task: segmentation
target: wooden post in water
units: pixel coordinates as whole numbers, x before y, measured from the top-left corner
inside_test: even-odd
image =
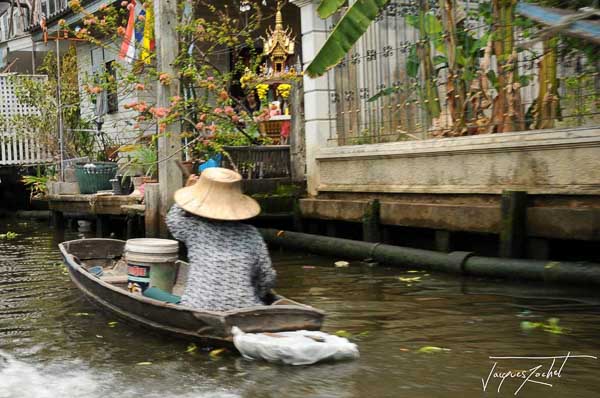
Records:
[[[64,229],[65,225],[64,216],[62,212],[53,210],[51,213],[52,226],[57,230],[60,230]]]
[[[145,212],[144,216],[145,220],[145,236],[148,238],[156,238],[160,236],[159,222],[160,214],[159,210],[160,196],[160,184],[153,183],[151,184],[145,184],[145,195],[144,199],[145,207]]]
[[[96,217],[96,236],[99,238],[108,237],[110,233],[110,218],[108,215],[102,214],[98,214]]]
[[[378,199],[369,202],[363,216],[363,240],[367,242],[380,242],[381,238],[380,227],[381,229],[380,220],[380,203]]]
[[[527,193],[523,191],[504,191],[502,194],[501,205],[500,238],[500,245],[499,256],[506,258],[522,258],[525,253],[527,235],[526,230]]]
[[[155,23],[157,64],[157,70],[161,73],[168,73],[171,77],[171,83],[167,85],[158,83],[157,92],[157,107],[169,107],[172,97],[179,95],[180,87],[176,69],[173,65],[179,50],[178,36],[176,30],[178,21],[177,16],[177,0],[161,0],[153,2]],[[173,203],[173,195],[176,190],[182,187],[182,173],[176,162],[180,157],[181,146],[180,127],[177,122],[167,126],[164,133],[159,136],[158,145],[158,157],[159,161],[158,170],[160,189],[160,200],[158,204],[159,212],[159,235],[166,238],[169,234],[164,221],[169,209]]]
[[[450,231],[442,230],[435,230],[435,250],[443,252],[450,252],[452,249],[451,235]]]
[[[303,111],[303,102],[304,94],[302,82],[296,82],[292,85],[291,98],[291,103],[292,125],[289,142],[290,146],[291,177],[293,182],[304,182],[306,174],[306,162],[305,137]]]

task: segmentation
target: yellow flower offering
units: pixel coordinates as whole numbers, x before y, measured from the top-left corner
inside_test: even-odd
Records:
[[[268,91],[269,91],[269,85],[267,84],[258,84],[256,87],[257,93],[259,97],[260,100],[262,100],[266,99]]]
[[[284,83],[279,85],[278,84],[277,90],[278,96],[279,94],[282,98],[286,99],[289,97],[291,90],[291,85],[286,83]]]

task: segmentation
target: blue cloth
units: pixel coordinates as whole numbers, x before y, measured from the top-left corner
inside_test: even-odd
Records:
[[[199,170],[201,172],[208,168],[219,167],[221,166],[222,156],[221,154],[217,154],[208,160],[204,163],[200,165]]]

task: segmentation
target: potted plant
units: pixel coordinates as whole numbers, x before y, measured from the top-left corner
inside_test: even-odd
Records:
[[[153,182],[157,182],[158,161],[157,154],[157,149],[154,143],[140,143],[132,145],[128,145],[122,146],[119,150],[119,157],[120,161],[119,174],[121,178],[121,186],[126,185],[124,183],[128,178],[133,184],[133,188],[136,189],[144,183]]]

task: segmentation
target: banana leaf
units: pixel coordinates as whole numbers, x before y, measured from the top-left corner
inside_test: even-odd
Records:
[[[306,71],[307,75],[311,77],[317,77],[322,75],[330,68],[338,64],[349,51],[356,42],[366,31],[371,23],[389,0],[357,0],[348,10],[340,20],[323,46],[308,67]]]
[[[318,7],[317,12],[319,16],[323,19],[327,18],[337,11],[341,6],[345,4],[346,0],[322,0]]]

